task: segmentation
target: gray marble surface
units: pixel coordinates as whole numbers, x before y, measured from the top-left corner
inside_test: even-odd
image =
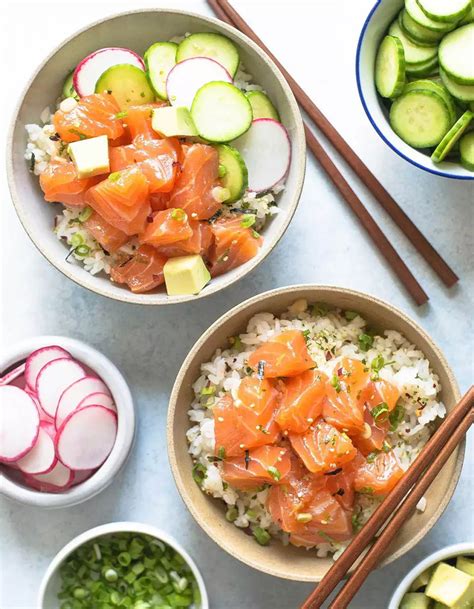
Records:
[[[472,185],[433,177],[410,166],[388,150],[371,128],[358,102],[353,75],[354,52],[357,36],[372,0],[319,0],[312,2],[292,1],[293,26],[289,32],[287,2],[236,1],[239,9],[317,102],[367,164],[461,276],[461,284],[447,291],[354,177],[350,180],[430,295],[430,304],[416,309],[317,165],[309,159],[306,183],[298,211],[285,237],[267,260],[244,281],[209,299],[171,308],[146,308],[114,302],[85,291],[67,280],[40,256],[24,233],[11,206],[2,170],[1,180],[2,253],[1,258],[1,345],[37,334],[56,333],[83,339],[103,351],[122,369],[130,383],[138,416],[138,437],[131,459],[120,477],[105,492],[88,502],[68,510],[40,511],[0,499],[0,607],[4,609],[32,609],[42,573],[55,553],[75,535],[95,525],[117,520],[135,520],[156,524],[176,536],[198,561],[207,582],[213,609],[296,609],[312,586],[275,579],[250,569],[231,558],[206,537],[186,511],[176,491],[167,460],[165,440],[165,422],[168,398],[177,370],[196,338],[222,313],[245,298],[274,287],[300,282],[341,285],[367,291],[394,303],[423,325],[446,353],[463,391],[472,383],[473,248],[472,243],[474,190]],[[125,2],[14,2],[1,7],[9,24],[2,41],[8,59],[8,96],[3,95],[2,131],[29,72],[55,44],[81,25],[112,12],[130,8]],[[474,538],[473,449],[471,437],[461,480],[450,506],[430,534],[402,559],[372,575],[351,605],[352,609],[384,609],[397,582],[420,558],[445,545]],[[205,3],[198,0],[178,3],[197,12],[209,13]],[[141,1],[140,6],[167,5],[163,1],[149,2]],[[54,10],[55,20],[44,20],[43,14]]]

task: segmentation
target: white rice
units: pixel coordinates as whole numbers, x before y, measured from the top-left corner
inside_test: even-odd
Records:
[[[309,351],[318,368],[330,374],[343,356],[366,361],[368,366],[379,355],[387,362],[378,375],[397,386],[401,396],[399,402],[405,409],[405,416],[396,431],[388,434],[387,439],[397,456],[403,469],[407,469],[429,438],[433,430],[432,421],[445,416],[446,408],[437,398],[441,389],[438,377],[433,372],[425,355],[397,331],[387,330],[374,336],[372,347],[366,353],[360,349],[357,337],[367,329],[367,322],[359,314],[349,321],[341,310],[312,309],[305,300],[298,300],[279,318],[270,313],[260,313],[251,318],[244,333],[240,334],[241,349],[230,348],[217,350],[212,360],[201,365],[201,375],[193,385],[195,397],[188,414],[192,425],[187,433],[189,451],[195,463],[201,465],[205,472],[202,487],[204,491],[238,510],[238,516],[234,523],[238,527],[254,529],[258,525],[288,544],[288,537],[273,523],[265,505],[267,490],[257,493],[237,491],[225,484],[221,477],[219,463],[212,462],[215,445],[212,406],[215,400],[229,392],[235,397],[241,379],[248,374],[247,362],[250,355],[259,345],[285,330],[296,329],[306,332]],[[360,524],[365,523],[381,500],[358,493],[355,508],[359,513]],[[336,559],[348,543],[325,543],[316,545],[317,556],[333,554]],[[201,395],[202,389],[210,385],[215,388],[215,398]],[[426,501],[420,503],[419,509],[425,509]]]
[[[115,263],[117,259],[122,260],[123,254],[135,250],[135,240],[128,243],[118,252],[112,256],[107,253],[88,231],[79,220],[80,210],[64,206],[60,214],[56,216],[54,231],[58,238],[64,240],[71,248],[69,259],[82,263],[86,271],[94,275],[103,272],[109,275],[111,268]],[[27,144],[24,157],[29,162],[34,174],[40,176],[46,169],[51,159],[56,162],[60,160],[69,161],[66,144],[61,141],[55,141],[50,138],[55,135],[50,107],[45,107],[40,116],[40,123],[24,125],[27,132]],[[265,226],[267,219],[279,212],[276,200],[277,196],[284,188],[284,184],[278,184],[268,192],[259,196],[254,192],[246,191],[241,199],[228,206],[223,206],[223,215],[227,216],[236,211],[256,215],[254,229],[260,232]],[[246,70],[241,64],[235,77],[234,84],[243,91],[264,90],[261,86],[252,83],[252,77]],[[78,255],[74,252],[74,244],[76,239],[82,239],[84,244],[88,246],[90,250],[86,257]],[[178,44],[191,33],[187,33],[183,36],[175,36],[169,40]],[[58,99],[56,105],[57,110],[62,99]]]

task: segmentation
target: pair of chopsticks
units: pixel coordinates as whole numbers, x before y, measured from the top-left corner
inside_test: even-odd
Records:
[[[417,504],[423,496],[448,459],[474,422],[474,385],[450,413],[432,436],[404,476],[375,512],[299,609],[319,609],[375,536],[376,540],[362,559],[327,609],[345,609],[358,591],[373,568],[379,564],[381,558],[406,521],[414,512]],[[377,533],[383,527],[383,531],[376,537]]]
[[[298,102],[314,123],[322,132],[370,191],[447,287],[452,287],[459,278],[371,172],[293,78],[231,5],[227,0],[207,0],[214,13],[223,21],[244,33],[267,53],[284,75]],[[308,147],[345,200],[382,255],[387,261],[418,306],[425,304],[429,297],[363,204],[305,122],[305,134]]]

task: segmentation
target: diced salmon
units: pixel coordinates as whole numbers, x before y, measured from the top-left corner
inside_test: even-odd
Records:
[[[360,399],[367,407],[370,411],[384,402],[387,406],[390,413],[395,407],[400,396],[400,391],[395,385],[383,379],[380,379],[374,382],[370,382],[362,393]]]
[[[149,244],[156,247],[169,245],[190,238],[193,232],[188,220],[187,213],[180,209],[167,209],[167,210],[156,212],[151,223],[148,223],[144,231],[140,236],[140,242]]]
[[[287,377],[296,376],[316,366],[309,354],[304,336],[302,332],[298,330],[287,330],[269,340],[253,352],[249,358],[248,363],[251,368],[257,371],[260,365],[263,369],[263,374],[266,378]]]
[[[129,236],[124,233],[110,224],[105,220],[96,212],[92,212],[89,218],[84,222],[84,226],[106,251],[112,253],[118,250],[129,240]]]
[[[78,207],[85,207],[85,192],[98,181],[99,177],[80,179],[78,178],[76,168],[72,162],[59,163],[51,161],[47,166],[44,172],[40,175],[39,182],[44,194],[45,200],[49,202],[59,202],[69,206]]]
[[[321,415],[324,397],[325,397],[325,385],[327,380],[327,376],[321,372],[313,370],[308,370],[297,376],[289,378],[282,383],[283,389],[281,404],[276,417],[276,420],[281,429],[299,433],[305,432],[317,418]]]
[[[212,276],[218,276],[243,264],[256,256],[263,242],[262,237],[250,228],[245,226],[241,216],[222,218],[211,224],[215,239],[215,245],[211,254],[211,272]]]
[[[367,426],[365,427],[364,432],[360,435],[353,437],[353,441],[362,454],[366,456],[373,452],[382,450],[386,436],[388,432],[389,426],[388,420],[381,422],[376,422],[367,407],[364,407],[364,420]]]
[[[357,451],[353,445],[350,438],[345,434],[340,432],[322,419],[318,419],[305,433],[301,434],[290,433],[289,438],[293,449],[302,460],[307,469],[314,473],[327,473],[336,470],[344,464],[355,458]]]
[[[151,210],[148,193],[148,182],[138,167],[135,166],[109,175],[109,177],[87,191],[86,200],[89,205],[110,224],[128,235],[135,235],[143,232]]]
[[[112,280],[118,283],[123,283],[128,285],[132,292],[137,293],[147,292],[161,285],[164,281],[163,268],[166,261],[166,258],[159,254],[152,246],[146,245],[142,245],[135,253],[133,257],[126,263],[111,269],[111,276]]]
[[[233,457],[224,460],[222,468],[222,477],[227,483],[240,490],[245,490],[256,489],[265,484],[276,485],[284,483],[291,469],[291,463],[289,454],[287,449],[276,446],[262,446],[249,450],[247,455],[243,456]]]
[[[372,495],[386,495],[392,490],[403,476],[404,472],[394,452],[391,451],[379,453],[373,456],[369,461],[365,459],[359,466],[356,473],[354,484],[356,491]]]
[[[343,465],[337,473],[325,476],[326,480],[326,488],[331,494],[340,504],[344,509],[349,510],[353,508],[355,496],[354,482],[358,466],[362,463],[363,457],[358,453],[353,460]]]
[[[163,192],[167,193],[171,192],[175,184],[178,173],[182,151],[181,147],[177,138],[152,139],[139,134],[133,141],[135,152],[134,157],[147,179],[149,183],[150,193],[154,193]]]
[[[176,181],[169,203],[170,207],[176,207],[184,209],[192,219],[206,220],[212,217],[221,208],[221,203],[214,198],[212,192],[215,186],[219,184],[218,179],[218,169],[219,165],[218,152],[214,147],[204,144],[194,144],[184,148],[184,159],[182,163],[181,172]]]
[[[326,384],[326,398],[323,405],[323,416],[326,421],[341,431],[351,435],[360,435],[364,429],[364,421],[363,408],[357,399],[353,398],[341,388],[336,388],[332,386],[331,381]]]
[[[135,106],[130,106],[127,111],[127,115],[125,121],[128,127],[132,141],[137,135],[142,135],[148,138],[157,138],[161,137],[152,129],[152,117],[153,109],[165,105],[164,102],[146,104]]]
[[[203,258],[207,258],[208,254],[213,242],[213,234],[208,222],[190,221],[189,223],[193,231],[192,236],[186,239],[170,245],[160,247],[159,250],[162,254],[170,258],[180,256],[195,254],[200,254]]]
[[[162,211],[167,209],[170,197],[169,193],[158,192],[150,194],[150,201],[151,207],[153,211]]]
[[[67,142],[71,142],[106,134],[110,140],[114,140],[122,135],[124,130],[121,119],[119,117],[120,109],[112,95],[105,93],[103,94],[93,94],[82,98],[72,110],[65,112],[59,109],[53,116],[53,123],[56,131],[62,140]]]
[[[126,146],[109,147],[109,152],[110,170],[112,173],[115,172],[120,171],[134,165],[135,161],[135,149],[133,145],[124,145]]]
[[[370,379],[370,375],[368,367],[362,361],[351,358],[344,357],[334,370],[334,374],[338,380],[341,388],[353,398],[357,399],[360,394],[366,387]]]

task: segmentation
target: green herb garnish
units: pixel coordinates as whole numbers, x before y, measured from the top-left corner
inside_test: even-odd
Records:
[[[272,477],[275,481],[279,481],[281,478],[281,474],[279,470],[275,467],[273,466],[269,466],[271,467],[268,467],[267,471]]]
[[[226,512],[225,517],[228,522],[234,522],[238,517],[238,509],[234,506],[230,506]]]
[[[375,494],[374,493],[374,489],[372,487],[368,486],[366,487],[360,488],[358,492],[362,494],[371,495]]]
[[[195,482],[201,487],[207,475],[207,473],[206,469],[202,464],[198,463],[196,464],[195,464],[192,470],[192,475]]]
[[[187,216],[186,212],[182,209],[178,208],[174,209],[173,209],[171,213],[171,217],[175,220],[179,222],[183,222],[187,220]]]
[[[89,219],[93,212],[93,209],[90,207],[85,207],[80,213],[78,217],[78,218],[80,222],[84,222]]]
[[[119,180],[121,176],[121,174],[118,170],[117,172],[113,172],[109,174],[108,178],[111,182],[115,182]]]
[[[86,257],[90,252],[91,250],[89,246],[85,245],[78,245],[74,250],[74,254],[82,258]]]
[[[241,339],[240,336],[233,336],[228,338],[229,342],[229,343],[232,349],[237,349],[235,350],[241,351],[243,348],[243,344]]]
[[[358,315],[358,312],[348,310],[344,312],[344,316],[347,321],[351,321],[355,319]]]
[[[67,130],[74,135],[78,136],[80,140],[88,139],[87,138],[87,136],[83,133],[76,129],[72,128]]]
[[[387,403],[383,402],[382,402],[376,406],[372,409],[371,408],[370,413],[375,421],[382,420],[386,420],[387,416],[386,418],[387,413],[389,413],[389,409]],[[383,417],[383,419],[380,418]]]
[[[369,463],[373,463],[375,460],[378,454],[379,454],[378,451],[373,451],[375,452],[371,452],[366,458],[366,461]]]
[[[360,350],[364,352],[368,351],[372,346],[374,341],[373,336],[370,335],[366,333],[361,333],[358,338],[358,342]]]
[[[326,316],[329,311],[329,306],[323,303],[316,303],[312,305],[311,305],[310,309],[311,315],[316,316]]]
[[[396,431],[400,423],[404,420],[405,414],[405,409],[402,405],[398,403],[389,415],[390,431]]]
[[[268,544],[271,538],[271,537],[267,530],[260,527],[256,527],[253,531],[253,534],[256,540],[260,545],[264,546]]]
[[[337,375],[333,375],[330,382],[333,387],[334,387],[337,393],[339,393],[341,390],[341,386],[340,381]]]
[[[128,111],[121,111],[117,113],[116,112],[115,117],[117,119],[122,119],[127,117],[128,115]]]
[[[253,214],[244,214],[241,219],[240,223],[243,228],[249,228],[254,225],[256,220],[256,216]]]
[[[218,450],[218,451],[217,455],[219,459],[224,460],[226,456],[226,454],[225,447],[221,446],[220,446]]]

